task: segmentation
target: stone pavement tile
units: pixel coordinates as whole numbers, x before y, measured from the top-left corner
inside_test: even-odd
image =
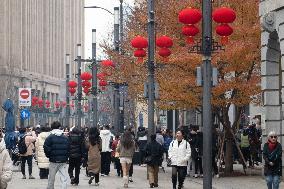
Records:
[[[266,185],[264,181],[261,176],[244,176],[240,177],[227,177],[223,178],[213,179],[213,188],[216,189],[266,189]],[[73,189],[73,188],[84,189],[94,188],[117,189],[122,189],[122,179],[116,176],[112,166],[111,165],[112,170],[110,176],[104,177],[100,177],[100,186],[95,188],[94,184],[89,187],[88,182],[89,178],[85,176],[85,169],[81,169],[80,181],[79,186],[71,186],[68,180],[68,188]],[[8,189],[45,189],[47,185],[47,180],[39,180],[37,165],[33,169],[35,178],[37,179],[31,180],[28,179],[24,180],[21,179],[22,176],[20,172],[13,173],[13,179],[9,184]],[[134,176],[133,178],[134,182],[129,184],[129,188],[138,189],[145,189],[150,187],[146,178],[146,168],[144,167],[134,166]],[[159,189],[171,189],[171,169],[166,167],[166,174],[160,171],[159,176]],[[184,189],[203,189],[201,178],[196,179],[191,177],[187,177],[184,185]],[[55,189],[60,189],[60,181],[57,175],[56,180]],[[280,188],[284,188],[284,183],[281,183]]]

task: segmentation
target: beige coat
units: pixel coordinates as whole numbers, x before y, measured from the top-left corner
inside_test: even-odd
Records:
[[[87,146],[86,144],[88,151],[88,172],[90,172],[96,174],[100,172],[101,168],[101,153],[100,155],[101,143],[99,146],[98,144],[93,146],[87,141]]]
[[[5,189],[7,188],[7,184],[12,178],[12,162],[8,152],[5,145],[4,139],[2,139],[0,143],[0,189]]]
[[[35,149],[34,142],[35,142],[37,138],[34,132],[26,134],[25,139],[25,143],[27,147],[27,152],[21,156],[29,156],[33,154],[33,150]]]
[[[50,132],[43,132],[39,134],[35,144],[36,148],[36,154],[38,165],[39,168],[43,168],[45,169],[49,168],[49,160],[46,156],[44,152],[44,147],[43,149],[44,143],[46,139],[50,134]]]

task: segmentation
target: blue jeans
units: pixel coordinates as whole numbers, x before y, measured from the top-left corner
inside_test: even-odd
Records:
[[[278,175],[267,175],[266,178],[267,185],[268,189],[279,189],[280,180],[280,176]]]

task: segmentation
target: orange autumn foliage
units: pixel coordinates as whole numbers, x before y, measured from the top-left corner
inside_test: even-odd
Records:
[[[236,11],[237,17],[236,21],[231,25],[235,31],[229,39],[229,43],[225,47],[225,51],[213,54],[212,61],[213,66],[217,67],[219,72],[219,84],[211,90],[213,91],[212,101],[213,107],[222,108],[228,108],[232,103],[240,107],[259,100],[258,95],[260,92],[260,28],[258,16],[258,0],[249,1],[241,0],[220,1],[213,4],[215,8],[219,3],[218,7],[225,6],[232,8]],[[178,22],[178,13],[183,9],[187,7],[193,7],[201,9],[200,2],[195,0],[181,0],[183,1],[171,0],[156,0],[155,10],[156,32],[156,36],[166,35],[172,38],[175,45],[171,48],[172,54],[166,62],[156,52],[156,62],[155,77],[160,86],[160,99],[156,101],[160,109],[189,108],[197,108],[201,106],[202,88],[196,86],[196,67],[201,65],[201,56],[197,54],[189,53],[189,46],[185,43],[186,38],[181,33],[182,24]],[[147,37],[147,4],[146,0],[142,0],[137,2],[133,9],[132,14],[128,16],[124,33],[124,40],[121,45],[123,54],[115,53],[109,45],[103,44],[106,54],[117,63],[117,68],[111,76],[113,80],[120,82],[127,82],[129,86],[129,94],[132,99],[143,100],[143,86],[147,78],[146,56],[143,63],[138,63],[135,57],[133,57],[133,49],[130,44],[131,39],[138,35]],[[216,35],[214,29],[217,24],[213,24],[213,35],[215,40],[219,41],[220,37]],[[195,38],[195,42],[201,37],[199,33]],[[201,21],[197,26],[201,29]]]

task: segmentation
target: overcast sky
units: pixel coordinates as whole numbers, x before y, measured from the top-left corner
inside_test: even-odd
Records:
[[[114,16],[109,13],[103,10],[99,9],[85,9],[85,58],[91,57],[91,47],[92,37],[91,30],[93,29],[97,29],[97,43],[101,42],[108,37],[108,35],[112,30],[113,32],[113,26]],[[85,0],[85,6],[97,6],[105,8],[112,12],[113,12],[114,8],[114,7],[119,6],[120,2],[120,0]],[[97,44],[97,46],[98,58],[102,56],[102,52],[98,46]],[[125,3],[132,5],[135,0],[124,0]],[[111,40],[113,39],[108,39]]]

